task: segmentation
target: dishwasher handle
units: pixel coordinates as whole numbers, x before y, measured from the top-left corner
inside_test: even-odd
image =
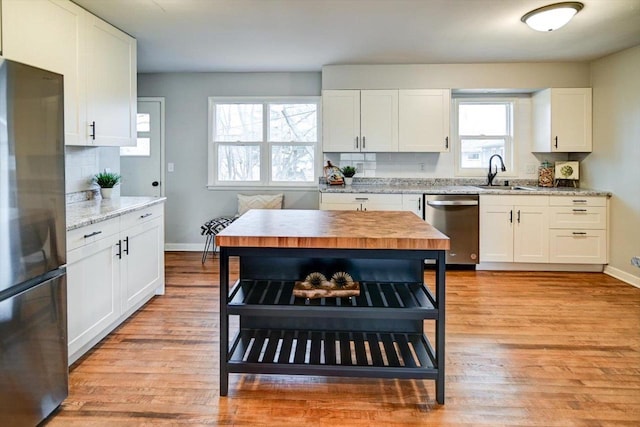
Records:
[[[427,205],[432,206],[476,206],[479,204],[477,200],[453,200],[451,201],[427,201]]]

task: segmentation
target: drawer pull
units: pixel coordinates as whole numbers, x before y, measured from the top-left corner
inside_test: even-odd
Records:
[[[91,237],[96,236],[94,235],[98,235],[102,233],[102,231],[96,231],[89,234],[86,234],[83,236],[85,239]]]
[[[370,200],[367,198],[356,197],[355,200],[364,201]]]
[[[585,235],[588,233],[584,232],[572,232],[573,235]]]
[[[573,212],[587,212],[587,209],[573,209]]]
[[[575,199],[571,201],[573,201],[573,203],[587,203],[587,200],[581,199]]]
[[[152,213],[147,213],[145,214],[140,216],[140,219],[143,219],[148,217],[152,215]]]

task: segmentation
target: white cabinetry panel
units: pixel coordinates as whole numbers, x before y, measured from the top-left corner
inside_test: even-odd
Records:
[[[399,152],[444,152],[449,151],[450,105],[451,98],[449,89],[419,89],[415,90],[399,90]]]

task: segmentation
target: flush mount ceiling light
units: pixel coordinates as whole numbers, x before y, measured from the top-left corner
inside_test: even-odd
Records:
[[[525,23],[534,30],[545,32],[552,31],[560,28],[569,22],[584,6],[581,2],[562,2],[544,6],[529,12],[522,17],[521,21]]]

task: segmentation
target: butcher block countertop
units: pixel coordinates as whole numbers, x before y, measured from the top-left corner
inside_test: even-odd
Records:
[[[250,210],[216,236],[217,244],[222,247],[314,248],[332,249],[399,249],[446,250],[450,248],[449,238],[411,212],[395,211],[334,211],[312,210]]]

